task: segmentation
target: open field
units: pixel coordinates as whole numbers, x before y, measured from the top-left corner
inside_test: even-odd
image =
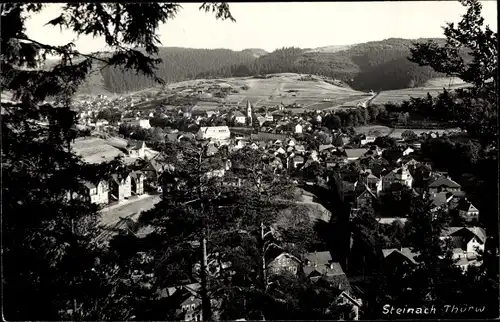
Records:
[[[393,130],[392,128],[386,126],[376,125],[369,125],[365,126],[355,127],[355,129],[356,133],[360,134],[364,134],[368,136],[385,136],[390,134]]]
[[[402,89],[398,90],[382,91],[372,102],[373,104],[400,103],[413,97],[415,98],[424,97],[429,93],[430,95],[435,96],[442,92],[444,87],[451,90],[467,87],[471,85],[463,82],[459,83],[452,80],[450,83],[450,78],[435,78],[429,81],[428,81],[425,87],[421,87]]]
[[[404,131],[409,130],[414,132],[415,134],[420,135],[423,133],[430,132],[439,133],[440,136],[444,133],[448,134],[451,133],[455,133],[460,132],[460,129],[458,128],[435,129],[421,129],[401,128],[397,128],[392,130],[392,132],[388,135],[391,137],[397,138],[401,138],[401,135]]]
[[[444,88],[442,87],[448,88],[449,86],[453,87],[462,86],[466,86],[468,85],[464,81],[457,77],[437,77],[429,80],[425,83],[423,87],[433,87]]]
[[[73,152],[82,157],[85,162],[94,164],[108,162],[120,155],[124,157],[123,159],[126,164],[133,164],[137,159],[137,157],[129,156],[124,153],[124,149],[127,145],[127,141],[119,138],[111,138],[106,140],[95,137],[87,137],[83,138],[77,138],[72,145]],[[154,157],[158,152],[152,150],[146,147],[145,153],[148,158]]]
[[[330,84],[318,78],[316,80],[304,81],[299,80],[303,75],[291,73],[273,74],[271,78],[259,79],[251,77],[235,78],[231,78],[216,80],[209,80],[203,79],[181,82],[169,85],[168,88],[174,90],[181,87],[195,87],[203,85],[206,86],[212,84],[223,84],[239,91],[240,92],[231,94],[226,97],[226,102],[243,104],[248,100],[254,107],[265,106],[274,106],[282,103],[286,105],[296,102],[307,109],[324,108],[328,108],[352,101],[356,101],[366,96],[366,93],[361,92],[348,88],[341,87]],[[313,105],[319,103],[323,104],[319,107],[313,107]],[[329,99],[329,102],[324,102],[324,99]],[[245,86],[247,90],[241,88]]]
[[[423,133],[430,132],[439,133],[440,135],[444,133],[448,134],[451,133],[456,133],[461,132],[459,128],[432,129],[423,129],[401,128],[393,128],[385,126],[379,125],[368,125],[366,126],[361,126],[355,128],[356,133],[360,134],[364,134],[370,136],[389,136],[397,139],[401,138],[402,133],[407,130],[413,131],[415,134],[420,135]]]

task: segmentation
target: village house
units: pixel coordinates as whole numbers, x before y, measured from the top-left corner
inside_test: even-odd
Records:
[[[92,203],[99,205],[107,204],[109,201],[109,194],[108,196],[109,188],[109,184],[104,180],[100,180],[99,182],[93,183],[88,181],[84,181],[83,184],[84,188],[84,192],[83,197],[88,200]]]
[[[301,134],[303,131],[303,126],[301,124],[297,124],[296,126],[295,124],[295,133],[297,134]]]
[[[278,275],[282,274],[287,273],[295,275],[300,271],[301,263],[300,259],[290,254],[284,252],[279,255],[274,259],[268,263],[267,268],[269,275]]]
[[[407,167],[403,165],[401,168],[395,169],[386,174],[382,178],[382,191],[388,191],[394,183],[398,183],[409,188],[412,188],[413,177],[411,175]]]
[[[341,266],[338,262],[333,262],[331,254],[327,250],[322,252],[314,252],[305,254],[302,263],[302,271],[305,277],[314,282],[322,280],[330,284],[334,288],[344,291],[347,293],[351,293],[349,282]]]
[[[245,115],[241,112],[239,111],[237,111],[233,113],[233,117],[234,123],[239,124],[244,124],[246,123],[246,119]]]
[[[432,194],[433,193],[437,193],[442,191],[451,192],[461,191],[461,186],[457,183],[446,176],[441,176],[435,180],[428,185],[428,192]]]
[[[134,119],[127,122],[127,123],[132,126],[138,126],[142,128],[147,129],[151,128],[151,126],[148,119]]]
[[[458,204],[455,209],[458,210],[458,214],[467,222],[477,222],[479,219],[479,210],[466,198],[462,198],[458,203]]]
[[[361,146],[363,146],[367,144],[372,143],[374,142],[376,138],[372,136],[367,136],[363,135],[360,142]]]
[[[383,249],[382,251],[384,259],[384,268],[390,272],[399,267],[408,265],[412,266],[416,264],[417,262],[415,258],[419,255],[418,253],[413,251],[409,248],[402,247],[404,248],[398,248]]]
[[[140,195],[144,194],[144,180],[145,176],[143,172],[141,171],[135,171],[130,174],[131,180],[131,190],[132,194],[136,195]]]
[[[117,174],[112,174],[110,181],[110,187],[109,191],[112,198],[118,201],[122,201],[131,197],[132,193],[131,186],[131,178],[130,174],[123,175]]]
[[[355,184],[355,189],[357,196],[355,200],[354,208],[359,209],[366,208],[373,209],[374,204],[377,202],[377,195],[365,184],[364,183],[360,184],[359,185],[357,181]]]
[[[378,196],[382,190],[382,180],[373,174],[372,175],[371,171],[366,171],[368,172],[361,173],[359,178],[358,181],[360,184],[366,184],[371,191],[376,195]]]
[[[127,150],[130,156],[141,158],[144,158],[146,145],[144,141],[129,141],[128,143]]]
[[[441,235],[441,240],[450,240],[453,250],[453,258],[458,261],[454,264],[465,270],[470,266],[477,266],[482,263],[477,259],[480,252],[484,251],[484,247],[486,240],[486,234],[483,228],[477,227],[449,227],[443,231]]]
[[[201,140],[205,140],[209,139],[223,143],[227,142],[230,138],[231,135],[230,130],[228,126],[216,126],[212,127],[201,127],[198,132],[196,136],[197,139]]]
[[[410,148],[412,147],[407,147],[402,153],[403,156],[406,156],[414,152],[414,149]]]

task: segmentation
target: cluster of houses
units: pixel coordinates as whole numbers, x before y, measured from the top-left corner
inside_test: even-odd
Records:
[[[97,180],[93,182],[89,181],[83,181],[81,184],[81,188],[80,192],[75,192],[73,196],[101,206],[105,206],[115,202],[122,202],[134,196],[139,196],[144,194],[144,183],[145,175],[140,171],[133,171],[133,172],[121,174],[112,174],[109,178]]]
[[[209,141],[207,154],[214,154],[224,147],[231,152],[246,148],[263,151],[271,165],[278,170],[287,171],[296,175],[315,165],[325,169],[335,169],[340,175],[342,194],[352,205],[352,217],[361,209],[375,206],[384,194],[406,188],[416,195],[432,200],[435,210],[444,209],[455,212],[468,223],[466,227],[452,227],[442,232],[442,238],[452,241],[453,255],[457,260],[457,265],[465,269],[471,265],[479,265],[478,255],[484,247],[486,236],[483,229],[474,226],[479,217],[479,211],[467,198],[460,185],[444,173],[433,171],[431,162],[418,161],[419,144],[408,144],[400,139],[401,152],[395,163],[384,160],[384,150],[374,144],[375,137],[362,137],[360,147],[355,148],[349,147],[350,137],[340,132],[326,133],[314,129],[313,123],[321,123],[322,114],[295,116],[265,113],[261,115],[255,113],[251,104],[247,102],[246,110],[223,113],[213,111],[194,113],[195,109],[179,110],[178,115],[199,125],[205,118],[222,117],[234,124],[254,128],[256,119],[260,127],[258,131],[238,132],[227,126],[200,126],[196,133],[182,133],[176,130],[169,131],[164,139],[169,141],[196,140]],[[359,294],[352,288],[340,264],[333,261],[329,252],[315,252],[297,257],[288,253],[277,254],[267,261],[268,275],[290,274],[316,282],[326,282],[339,291],[339,300],[344,303],[350,303],[355,309],[357,319],[362,305]],[[146,160],[145,165],[141,170],[123,174],[114,174],[108,178],[94,182],[83,182],[84,196],[94,203],[104,205],[143,194],[145,183],[164,190],[159,181],[160,175],[170,167],[165,156],[160,153]],[[175,299],[179,306],[178,312],[185,321],[203,320],[198,293],[199,284],[195,279],[182,284],[161,290],[163,298]],[[399,265],[415,265],[418,254],[407,248],[382,250],[387,268]],[[315,138],[322,135],[328,136],[330,144],[320,144],[314,149],[306,137]],[[121,120],[146,128],[150,128],[149,119],[138,117]],[[132,147],[128,153],[144,160],[144,143],[138,147]],[[238,165],[226,163],[225,168],[211,175],[223,176]],[[380,223],[390,223],[398,218],[380,218]],[[401,222],[405,221],[405,214],[401,214]],[[262,127],[269,123],[269,128]]]
[[[442,231],[440,238],[444,241],[449,241],[452,246],[452,258],[456,260],[455,265],[461,268],[465,271],[468,267],[481,265],[480,254],[483,252],[487,237],[484,229],[479,227],[449,227]],[[392,270],[403,265],[417,265],[416,257],[418,257],[419,253],[408,248],[390,249],[383,249],[384,265],[387,270]]]

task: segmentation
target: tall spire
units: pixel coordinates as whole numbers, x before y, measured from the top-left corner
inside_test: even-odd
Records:
[[[251,125],[252,125],[252,122],[253,112],[251,103],[247,100],[247,114],[248,124]]]

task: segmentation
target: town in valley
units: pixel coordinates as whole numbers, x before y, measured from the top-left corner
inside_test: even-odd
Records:
[[[171,77],[165,82],[154,82],[128,71],[101,67],[102,81],[88,76],[81,82],[66,78],[81,87],[68,98],[62,90],[41,94],[46,88],[24,87],[4,76],[2,95],[2,113],[3,231],[13,228],[5,240],[6,290],[7,319],[35,319],[37,309],[44,314],[41,319],[78,320],[170,320],[193,321],[218,320],[331,320],[461,318],[498,318],[498,218],[496,94],[498,65],[496,43],[473,47],[468,37],[497,40],[497,33],[487,29],[461,39],[460,45],[472,50],[467,69],[455,69],[454,64],[428,62],[438,50],[426,44],[431,38],[410,46],[408,40],[395,38],[352,45],[302,49],[288,46],[273,52],[255,49],[220,53],[187,48],[161,48],[159,56],[174,61],[159,68],[156,77]],[[30,314],[16,292],[30,293],[27,302],[40,301],[31,278],[37,274],[47,277],[36,282],[40,290],[54,290]],[[458,4],[464,22],[478,24],[482,1],[468,0]],[[446,25],[448,32],[435,43],[452,55],[464,55],[449,47],[451,34],[466,33],[463,26]],[[210,55],[230,55],[226,66],[215,58],[212,66],[192,67],[193,56],[210,61]],[[47,48],[32,41],[39,49],[62,55],[61,65],[72,61],[66,47]],[[480,51],[488,46],[489,65],[471,75]],[[64,76],[57,62],[48,62],[43,69],[48,80],[48,67]],[[2,55],[2,66],[14,66],[24,63]],[[2,20],[13,19],[13,13],[2,6]],[[18,114],[37,104],[36,114]],[[214,4],[213,10],[230,10],[223,4]],[[12,41],[28,37],[9,32]],[[143,68],[148,64],[130,63],[128,67]],[[33,213],[24,219],[16,219],[23,213]],[[102,65],[103,55],[93,59]]]

